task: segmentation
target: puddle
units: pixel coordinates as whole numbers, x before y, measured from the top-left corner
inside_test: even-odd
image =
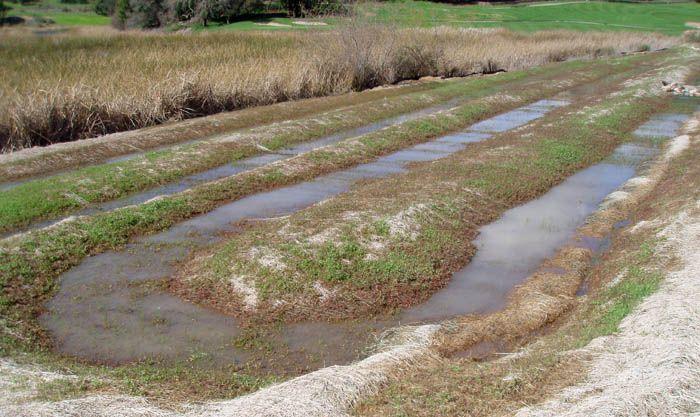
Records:
[[[683,114],[664,113],[656,115],[642,125],[634,132],[635,136],[652,138],[653,137],[658,137],[669,138],[675,136],[678,131],[685,121],[687,120],[688,116]]]
[[[138,284],[171,276],[174,262],[186,258],[192,250],[217,242],[221,232],[235,230],[231,224],[239,220],[271,217],[288,214],[345,191],[357,180],[382,177],[405,170],[408,162],[440,159],[471,143],[487,139],[492,135],[470,129],[384,156],[373,162],[320,177],[312,181],[244,198],[177,225],[162,233],[138,239],[121,251],[104,253],[90,258],[61,276],[59,293],[47,304],[47,312],[39,319],[53,337],[58,351],[87,360],[108,363],[122,363],[140,359],[186,360],[194,356],[207,358],[209,366],[246,363],[250,354],[233,343],[240,333],[236,319],[187,302],[164,292],[140,289]],[[405,311],[390,319],[362,322],[330,323],[299,323],[286,326],[269,338],[287,352],[280,364],[270,364],[277,369],[307,370],[355,360],[379,332],[402,323],[439,320],[461,314],[493,311],[502,307],[510,290],[533,272],[563,244],[572,242],[600,251],[610,240],[575,236],[575,231],[598,206],[604,197],[634,175],[636,169],[655,154],[655,148],[644,146],[648,141],[641,139],[638,143],[622,144],[606,161],[576,173],[538,199],[508,211],[497,221],[484,227],[475,242],[478,250],[472,262],[456,273],[446,288],[436,293],[426,303]],[[539,112],[540,116],[551,106],[537,103],[515,112]],[[510,124],[512,119],[501,115],[499,123]],[[467,352],[468,356],[479,359],[480,352]],[[487,354],[494,347],[484,346]]]
[[[621,229],[626,227],[632,224],[631,220],[627,219],[616,222],[613,226],[615,230]]]
[[[434,321],[465,314],[493,312],[503,308],[507,300],[507,295],[513,287],[538,270],[543,261],[553,256],[557,250],[565,244],[587,248],[598,253],[606,250],[610,244],[610,238],[597,238],[575,235],[576,230],[597,208],[604,198],[630,178],[659,152],[658,148],[648,144],[649,132],[654,132],[651,137],[667,139],[676,136],[678,130],[688,118],[688,114],[661,114],[655,116],[634,132],[636,140],[618,146],[606,160],[576,173],[541,197],[505,212],[499,220],[481,228],[479,236],[474,241],[477,251],[470,263],[454,275],[446,287],[432,296],[427,302],[399,314],[402,322]],[[587,288],[583,286],[578,291],[585,292]]]
[[[526,124],[540,117],[542,112],[548,111],[554,108],[562,106],[566,102],[558,100],[542,100],[536,104],[519,110],[508,112],[487,120],[477,123],[471,127],[471,130],[479,132],[499,133],[507,131]]]
[[[345,139],[370,133],[392,125],[401,123],[449,109],[463,102],[462,98],[457,98],[432,106],[412,112],[389,118],[373,123],[352,129],[270,153],[248,158],[185,177],[178,182],[159,187],[121,199],[93,206],[81,211],[76,215],[92,214],[132,204],[137,204],[159,195],[168,195],[182,191],[201,183],[222,178],[255,168],[264,164],[288,158],[319,147],[333,144]],[[109,158],[97,165],[102,165],[126,161],[140,157],[148,153],[173,148],[172,144]],[[73,170],[69,169],[45,175],[41,175],[15,181],[0,183],[0,191],[9,190],[30,181],[49,178]],[[176,147],[180,147],[203,141],[201,138],[177,143]],[[60,221],[60,219],[35,225],[32,229],[43,227]]]
[[[493,312],[504,307],[509,292],[537,269],[544,260],[554,255],[557,249],[572,239],[575,231],[596,208],[603,199],[634,174],[634,168],[610,163],[600,163],[576,173],[541,197],[505,212],[499,220],[481,228],[479,236],[474,241],[477,248],[476,254],[468,265],[454,274],[447,286],[435,294],[426,303],[401,313],[402,321],[409,322],[438,320],[464,314]]]
[[[111,251],[85,259],[82,263],[59,277],[60,287],[55,297],[46,306],[48,311],[39,319],[53,337],[57,351],[93,361],[112,363],[120,363],[147,358],[174,360],[186,359],[194,352],[203,353],[215,363],[240,363],[246,360],[247,353],[235,347],[233,341],[239,331],[235,320],[165,293],[152,291],[147,295],[134,284],[170,277],[174,273],[173,263],[186,258],[193,250],[220,241],[220,233],[233,230],[232,224],[240,220],[272,217],[288,214],[348,190],[357,180],[382,177],[403,171],[409,162],[437,160],[455,152],[472,142],[488,139],[491,135],[466,131],[439,138],[429,144],[420,144],[380,158],[375,161],[320,177],[308,182],[249,196],[220,207],[206,214],[178,224],[163,232],[138,239],[120,251]],[[333,340],[352,341],[351,345],[359,346],[376,331],[393,323],[344,324],[304,323],[286,326],[278,336],[293,355],[314,356],[317,365],[345,362],[355,359],[357,352],[335,346]],[[561,101],[544,100],[514,111],[542,116],[548,111],[568,103]],[[490,122],[497,127],[502,123],[513,126],[511,118],[498,115],[500,122]]]
[[[37,178],[32,178],[28,179],[13,181],[8,182],[0,183],[0,192],[2,191],[6,191],[16,187],[31,180],[35,179]]]

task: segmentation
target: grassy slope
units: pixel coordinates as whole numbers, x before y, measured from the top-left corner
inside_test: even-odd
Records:
[[[57,0],[42,0],[42,1],[25,5],[7,1],[4,4],[12,9],[8,12],[8,16],[17,16],[27,18],[38,17],[52,19],[57,25],[66,26],[101,26],[110,24],[110,18],[98,15],[92,10],[92,6],[88,4],[73,4],[61,3]]]
[[[596,2],[553,4],[540,3],[524,5],[507,6],[473,5],[464,6],[418,1],[402,1],[398,2],[368,3],[360,8],[360,14],[377,21],[416,27],[430,27],[444,25],[463,27],[503,27],[514,30],[529,31],[557,29],[586,30],[621,30],[656,31],[671,35],[677,35],[690,28],[685,26],[686,22],[700,20],[700,4],[692,3],[662,4],[644,4]]]

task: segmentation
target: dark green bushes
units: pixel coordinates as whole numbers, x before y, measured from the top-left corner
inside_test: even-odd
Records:
[[[279,11],[280,7],[284,8],[290,16],[297,17],[313,15],[344,14],[348,11],[342,0],[283,0],[279,3],[273,3],[263,0],[98,0],[95,4],[95,11],[99,14],[113,16],[114,25],[119,28],[133,27],[142,28],[153,28],[179,22],[194,22],[201,23],[205,26],[212,22],[221,23],[229,23],[238,19],[258,15],[272,11]],[[84,1],[82,0],[65,0],[69,1]]]

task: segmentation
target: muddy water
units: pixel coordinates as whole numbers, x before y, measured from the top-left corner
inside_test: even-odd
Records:
[[[143,286],[171,276],[175,262],[184,258],[193,250],[216,242],[222,232],[234,230],[231,224],[244,219],[264,218],[288,214],[348,190],[356,180],[382,177],[405,170],[410,162],[435,160],[454,153],[468,144],[489,138],[490,134],[467,129],[460,133],[447,136],[384,156],[373,162],[320,177],[312,181],[244,198],[179,224],[161,233],[139,239],[120,251],[111,251],[89,258],[60,277],[60,290],[47,305],[47,311],[41,318],[42,324],[50,331],[60,352],[95,361],[117,363],[152,357],[169,360],[184,360],[194,354],[204,354],[215,363],[239,363],[247,359],[247,353],[233,346],[233,339],[240,334],[234,319],[186,302],[167,293]],[[336,325],[330,333],[323,332],[325,324],[302,324],[286,327],[280,337],[293,355],[316,358],[317,363],[347,361],[355,355],[350,350],[337,348],[336,343],[354,342],[367,337],[366,326]],[[499,131],[501,123],[515,128],[568,103],[556,100],[544,100],[511,112],[512,116],[496,116],[502,122],[490,122],[490,128]],[[330,343],[337,349],[327,349]]]

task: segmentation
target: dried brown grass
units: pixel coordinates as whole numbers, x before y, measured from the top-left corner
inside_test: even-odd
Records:
[[[0,122],[0,149],[5,151],[78,139],[230,110],[308,97],[324,96],[427,76],[455,76],[525,68],[576,57],[591,57],[666,47],[676,44],[676,39],[653,34],[550,32],[519,34],[504,30],[428,29],[395,29],[383,27],[347,27],[340,30],[298,33],[218,33],[184,34],[99,32],[86,34],[65,34],[41,38],[6,31],[0,42]]]

